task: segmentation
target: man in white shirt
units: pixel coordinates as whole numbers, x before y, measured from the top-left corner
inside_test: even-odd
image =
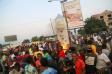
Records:
[[[102,47],[102,53],[107,54],[105,55],[109,56],[110,52],[109,48],[108,50],[106,44],[103,44]]]
[[[95,34],[93,37],[94,41],[97,42],[98,40],[98,36]]]
[[[97,56],[97,66],[96,64],[97,69],[99,69],[106,68],[108,63],[110,63],[110,61],[108,57],[106,56],[107,55],[103,53]]]
[[[99,74],[105,74],[104,71],[105,73],[105,69],[107,69],[110,65],[111,67],[111,63],[109,59],[106,54],[102,53],[102,48],[100,46],[97,51],[98,53],[97,58],[97,62],[96,67],[98,71]]]

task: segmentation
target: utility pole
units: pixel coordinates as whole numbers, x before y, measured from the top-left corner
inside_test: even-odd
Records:
[[[68,36],[69,40],[69,43],[71,47],[71,37],[70,36],[68,23],[67,17],[65,12],[66,12],[64,4],[64,2],[60,2],[62,7],[62,9],[61,9],[64,17],[65,19],[67,31]]]

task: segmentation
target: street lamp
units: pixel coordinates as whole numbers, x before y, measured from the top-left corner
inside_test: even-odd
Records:
[[[65,22],[66,22],[66,28],[67,28],[68,37],[69,37],[69,42],[71,46],[71,40],[70,40],[70,35],[69,35],[69,27],[68,27],[68,21],[67,21],[66,13],[65,14],[66,11],[64,6],[64,3],[66,0],[50,0],[48,2],[52,2],[52,1],[60,1],[61,4],[61,7],[63,7],[61,8],[62,11],[62,13],[65,19]],[[64,8],[62,9],[62,8]]]

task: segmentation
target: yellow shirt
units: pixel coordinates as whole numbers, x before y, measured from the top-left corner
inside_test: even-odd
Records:
[[[92,52],[95,54],[96,54],[96,46],[95,45],[91,45]]]
[[[44,55],[42,51],[36,51],[38,52],[34,52],[34,57],[35,55],[37,58],[37,54],[40,54],[38,53],[42,54],[43,57]]]

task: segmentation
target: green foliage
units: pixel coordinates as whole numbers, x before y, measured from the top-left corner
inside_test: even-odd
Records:
[[[25,39],[24,41],[23,39],[23,43],[30,43],[30,40],[29,39]]]
[[[104,21],[103,20],[99,20],[92,17],[87,19],[86,19],[84,28],[86,33],[89,34],[98,33],[102,31],[106,31],[106,26]]]
[[[45,37],[44,36],[40,36],[39,39],[39,41],[44,41],[45,39]]]
[[[78,32],[80,35],[85,35],[86,34],[84,29],[79,29]]]
[[[41,37],[34,36],[36,37],[32,37],[32,42],[39,41],[44,41],[45,39],[45,37],[43,36],[39,36]]]
[[[31,41],[32,39],[32,42],[38,41],[40,39],[36,36],[34,37],[32,37]]]

